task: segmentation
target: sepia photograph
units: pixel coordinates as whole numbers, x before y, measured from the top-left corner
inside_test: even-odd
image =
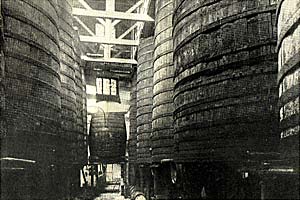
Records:
[[[300,0],[0,0],[0,94],[1,180],[0,200],[177,200],[228,199],[247,200],[300,199],[299,135],[300,123]]]

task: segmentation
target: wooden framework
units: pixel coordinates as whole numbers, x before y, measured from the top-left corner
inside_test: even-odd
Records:
[[[151,0],[139,0],[133,5],[125,12],[119,12],[115,11],[115,0],[106,0],[106,6],[105,11],[92,9],[89,5],[85,0],[77,0],[84,8],[73,8],[73,15],[75,19],[79,24],[89,35],[80,35],[80,42],[96,43],[100,44],[104,51],[103,56],[97,52],[93,55],[90,54],[82,56],[82,59],[86,61],[116,63],[133,64],[137,64],[137,61],[134,59],[137,47],[139,44],[139,40],[143,26],[145,22],[153,22],[154,20],[147,14]],[[116,45],[132,46],[131,57],[130,59],[120,58],[113,58],[111,54],[112,47]],[[116,39],[115,30],[115,26],[123,20],[127,20],[136,21],[136,23],[126,30],[118,37]],[[99,24],[95,24],[95,34],[79,17],[95,17],[95,18]],[[124,39],[129,33],[134,33],[132,39]],[[104,36],[100,34],[101,32],[100,28],[104,27]]]
[[[78,8],[73,8],[73,15],[78,16],[85,16],[101,18],[110,19],[130,20],[137,21],[144,21],[144,22],[148,21],[150,22],[154,20],[149,16],[144,14],[132,13],[126,13],[113,11],[109,11],[91,10],[84,9]]]
[[[131,64],[135,64],[136,66],[137,62],[137,61],[133,59],[129,59],[117,58],[113,58],[97,57],[91,57],[84,55],[80,57],[82,58],[80,59],[86,60],[84,61],[100,62],[114,63]]]

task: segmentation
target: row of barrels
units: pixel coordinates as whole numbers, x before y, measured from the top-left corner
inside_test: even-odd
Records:
[[[187,0],[156,0],[155,36],[141,40],[138,53],[137,84],[137,97],[131,98],[132,104],[137,103],[136,123],[137,121],[137,135],[130,135],[130,152],[136,147],[136,158],[129,153],[129,164],[138,163],[139,173],[133,166],[132,170],[139,178],[129,183],[138,185],[146,191],[151,191],[148,186],[153,185],[155,199],[166,199],[235,198],[240,199],[259,198],[262,193],[257,192],[259,187],[257,183],[263,179],[268,179],[264,173],[258,174],[250,170],[252,183],[241,179],[239,169],[249,167],[249,163],[260,165],[261,159],[270,161],[270,168],[279,165],[293,167],[299,166],[299,112],[300,34],[300,0],[271,1],[267,0],[216,0],[191,2]],[[274,198],[279,194],[287,198],[299,196],[299,189],[295,187],[286,191],[280,190],[262,194]],[[151,165],[154,185],[146,177],[151,173],[140,169],[149,169]],[[176,167],[172,169],[169,160],[176,162]],[[132,137],[137,137],[137,144],[132,143]],[[289,177],[300,175],[295,171]],[[282,184],[287,185],[294,177]],[[282,151],[280,160],[277,151]],[[135,122],[133,117],[131,124]]]
[[[69,164],[85,165],[86,161],[86,150],[84,142],[84,119],[86,115],[83,98],[84,92],[84,86],[82,80],[83,75],[80,61],[79,40],[74,40],[75,33],[73,28],[72,17],[72,7],[68,1],[46,0],[42,1],[22,0],[16,1],[2,0],[1,5],[1,11],[3,19],[3,30],[1,26],[4,41],[0,41],[4,56],[4,63],[1,55],[1,73],[5,71],[5,78],[1,80],[1,92],[5,89],[5,96],[1,95],[1,120],[5,122],[4,128],[1,127],[1,159],[15,163],[9,163],[6,167],[19,169],[19,163],[36,163],[44,177],[41,184],[36,184],[41,190],[43,183],[47,191],[53,187],[52,194],[58,193],[58,177],[66,176],[65,170],[59,169]],[[28,199],[37,198],[48,198],[50,194],[45,193],[44,196],[36,197],[35,191],[27,195]],[[11,190],[8,195],[16,195],[24,189],[15,187],[18,192]],[[13,199],[22,198],[14,196]],[[2,167],[1,172],[6,169]]]
[[[61,152],[65,162],[74,164],[85,163],[87,158],[86,146],[84,130],[84,115],[83,111],[84,104],[83,99],[84,87],[83,82],[82,65],[80,57],[81,53],[78,34],[76,30],[74,30],[73,26],[72,7],[69,1],[65,0],[58,4],[57,9],[59,16],[59,32],[60,54],[60,72],[62,92],[62,130],[63,128],[62,140],[66,145],[61,146],[64,148]]]
[[[86,130],[87,122],[86,115],[87,117],[86,96],[85,91],[86,85],[84,81],[84,75],[83,62],[81,59],[81,49],[79,35],[78,30],[75,30],[73,44],[75,51],[74,50],[75,54],[74,53],[75,59],[75,82],[76,100],[76,104],[77,118],[76,122],[77,126],[76,129],[77,135],[76,142],[77,142],[76,146],[77,152],[76,152],[78,157],[76,162],[79,163],[86,163],[87,161],[87,153],[86,149],[87,145]]]
[[[5,76],[4,83],[6,92],[5,99],[5,117],[7,124],[7,131],[6,135],[2,135],[1,157],[13,157],[37,161],[38,163],[53,164],[58,162],[56,155],[58,148],[60,128],[61,103],[60,60],[59,52],[60,45],[58,41],[59,28],[58,25],[58,16],[55,2],[51,0],[34,2],[28,0],[20,1],[10,1],[6,0],[2,2],[2,9],[4,24],[4,44],[5,66]]]
[[[134,71],[131,84],[130,100],[129,119],[130,123],[129,124],[129,136],[127,145],[128,155],[128,183],[131,185],[135,185],[138,178],[137,175],[137,164],[136,166],[137,158],[137,122],[136,118],[137,114],[137,75],[136,71]]]
[[[128,158],[130,163],[135,163],[136,161],[137,151],[136,153],[137,137],[137,123],[136,119],[137,109],[137,90],[136,83],[137,85],[137,80],[136,71],[133,76],[131,87],[130,98],[130,111],[129,115],[130,123],[130,130],[128,142]]]
[[[156,2],[155,13],[155,25],[153,69],[153,99],[152,122],[152,136],[151,140],[152,154],[152,162],[160,162],[165,159],[171,159],[173,152],[173,114],[174,110],[173,101],[173,91],[174,85],[173,80],[174,76],[173,53],[173,39],[172,34],[173,28],[172,24],[173,10],[173,0],[162,0]]]
[[[218,161],[237,161],[244,160],[250,152],[274,152],[278,139],[277,107],[278,93],[276,84],[277,76],[277,66],[276,43],[277,33],[275,24],[276,16],[276,3],[268,0],[258,1],[240,1],[224,0],[207,3],[200,1],[195,4],[188,4],[188,0],[176,4],[174,15],[174,64],[176,69],[175,73],[174,102],[175,150],[174,154],[176,162],[192,162],[196,160],[207,161],[211,160]]]
[[[173,0],[164,0],[162,1],[157,1],[155,11],[155,36],[143,39],[140,43],[138,54],[137,83],[136,82],[137,92],[137,98],[131,98],[132,105],[136,101],[137,106],[136,123],[133,117],[132,124],[137,123],[137,136],[133,135],[132,137],[137,137],[136,149],[137,153],[136,163],[145,163],[160,162],[164,159],[171,159],[173,151],[173,113],[174,109],[173,104],[173,76],[174,72],[173,57],[172,19],[173,13]],[[132,126],[133,130],[136,127]]]
[[[156,18],[155,37],[142,40],[139,47],[137,77],[137,161],[141,163],[158,162],[164,159],[173,158],[176,162],[213,161],[246,161],[249,156],[258,152],[262,153],[277,152],[280,134],[282,148],[286,148],[284,157],[298,157],[298,144],[299,117],[299,2],[286,0],[281,2],[276,16],[277,2],[268,0],[254,1],[245,0],[239,1],[224,0],[220,1],[198,1],[191,5],[189,1],[179,0],[169,1],[165,0],[156,2]],[[280,110],[280,128],[279,123],[278,110]],[[279,60],[279,70],[276,68]]]
[[[4,42],[3,33],[3,20],[2,13],[0,13],[0,135],[2,135],[6,134],[6,123],[4,119],[5,98],[5,89],[4,85],[5,69],[3,46]],[[0,1],[0,10],[2,10],[2,4]]]
[[[1,136],[1,166],[1,180],[3,187],[1,191],[1,197],[7,199],[39,199],[46,198],[48,193],[44,188],[53,188],[53,192],[57,188],[51,184],[52,179],[51,177],[53,166],[58,166],[60,162],[58,152],[60,137],[61,93],[60,70],[59,44],[58,39],[59,30],[58,25],[58,16],[56,8],[56,2],[48,0],[44,1],[12,1],[6,0],[1,2],[4,25],[3,30],[4,41],[0,44],[3,48],[5,59],[5,77],[4,81],[5,95],[4,119],[6,123],[5,127],[6,131]],[[43,180],[35,183],[35,179],[27,178],[28,172],[32,174],[39,175]],[[40,166],[41,175],[36,168],[28,169],[35,166]],[[25,170],[11,170],[9,168],[18,169],[21,165]],[[14,159],[28,161],[28,162],[9,161]],[[34,191],[34,185],[39,188]],[[37,163],[33,166],[28,163]]]
[[[280,125],[281,148],[282,157],[299,166],[299,136],[300,128],[299,123],[300,107],[299,103],[300,89],[300,20],[300,0],[283,0],[279,6],[277,19],[278,27],[278,44],[277,48],[278,52],[278,77],[279,99]]]
[[[137,163],[151,163],[151,144],[152,122],[152,117],[153,95],[153,60],[154,38],[150,37],[140,41],[139,49],[138,54],[137,82],[137,112],[136,116],[137,130]]]

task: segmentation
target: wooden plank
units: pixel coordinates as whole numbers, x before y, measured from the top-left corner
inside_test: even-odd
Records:
[[[145,1],[141,0],[138,2],[126,11],[126,13],[131,13],[143,4],[143,2]],[[112,25],[115,26],[122,21],[120,20],[115,20]]]
[[[138,26],[138,22],[137,22],[128,29],[121,35],[117,38],[119,39],[123,39],[125,37]]]
[[[84,61],[100,62],[116,63],[131,64],[137,64],[137,61],[133,59],[129,59],[117,58],[97,58],[89,57],[84,55],[80,57],[82,58],[80,59],[86,60]]]
[[[148,22],[152,22],[155,20],[148,15],[147,14],[131,13],[118,12],[116,11],[112,12],[96,10],[90,10],[79,8],[73,8],[73,15],[82,16],[86,16],[103,18],[110,19],[128,20],[137,21]]]
[[[133,69],[131,64],[125,64],[111,63],[107,63],[91,62],[87,62],[85,69],[92,69],[106,71],[116,71],[122,73],[131,72]]]
[[[139,45],[139,41],[137,40],[119,39],[115,39],[111,38],[109,39],[104,37],[94,36],[86,36],[80,35],[80,41],[83,42],[99,43],[101,44],[118,45],[133,46],[137,46]]]
[[[87,26],[84,22],[83,22],[76,16],[74,16],[74,19],[87,31],[90,35],[95,36],[95,33],[88,27]]]

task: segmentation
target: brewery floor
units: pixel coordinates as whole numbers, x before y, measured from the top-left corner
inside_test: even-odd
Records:
[[[105,193],[103,194],[102,194],[98,197],[93,200],[130,200],[126,198],[119,193]]]

